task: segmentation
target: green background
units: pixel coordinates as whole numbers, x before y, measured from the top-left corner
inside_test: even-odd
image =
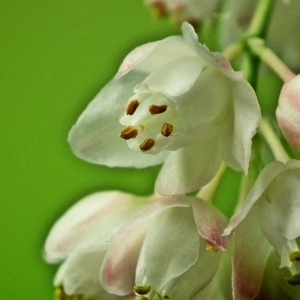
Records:
[[[28,0],[0,0],[0,94],[1,120],[0,135],[1,139],[0,168],[1,175],[0,202],[1,223],[0,230],[0,299],[53,299],[52,281],[56,267],[46,265],[42,258],[43,243],[52,224],[65,210],[82,197],[94,191],[114,189],[119,189],[140,194],[150,194],[158,168],[143,170],[131,170],[111,169],[94,165],[81,161],[72,154],[66,141],[69,130],[88,103],[104,84],[113,77],[126,54],[135,47],[146,42],[163,38],[168,35],[181,32],[167,20],[161,21],[154,18],[150,10],[146,9],[142,0],[62,0],[58,1]]]
[[[62,213],[80,198],[94,191],[118,189],[139,194],[150,194],[153,190],[154,179],[160,167],[141,170],[109,169],[105,167],[93,165],[80,160],[73,155],[66,141],[69,130],[88,103],[105,83],[113,77],[126,54],[135,47],[144,43],[160,39],[172,34],[180,34],[180,29],[172,24],[170,20],[159,20],[154,18],[150,10],[145,7],[142,0],[62,0],[58,1],[32,0],[0,0],[0,109],[1,117],[0,136],[1,140],[0,155],[0,172],[1,176],[0,201],[1,224],[0,229],[0,299],[53,299],[53,289],[52,282],[56,267],[47,265],[42,258],[43,243],[51,226]],[[232,172],[223,183],[225,188],[222,197],[233,202],[239,183],[239,176]]]

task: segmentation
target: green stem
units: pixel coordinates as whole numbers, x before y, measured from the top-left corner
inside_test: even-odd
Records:
[[[208,184],[201,188],[201,189],[197,195],[197,197],[198,197],[205,200],[209,202],[212,202],[214,198],[218,188],[227,169],[227,167],[223,162],[215,176]]]
[[[271,18],[273,8],[276,1],[277,0],[262,0],[258,1],[257,7],[250,25],[248,30],[246,34],[246,37],[256,36],[257,37],[265,37],[265,36],[269,22]]]
[[[271,125],[267,120],[263,118],[259,127],[259,131],[262,136],[264,137],[270,148],[276,160],[286,163],[290,158],[286,151],[282,145],[278,137],[274,131]]]
[[[271,68],[272,68],[277,75],[285,82],[289,81],[295,77],[296,76],[282,61],[272,50],[265,45],[265,41],[263,39],[257,38],[253,37],[255,38],[249,38],[247,42],[247,44],[252,53],[256,55],[257,56]]]

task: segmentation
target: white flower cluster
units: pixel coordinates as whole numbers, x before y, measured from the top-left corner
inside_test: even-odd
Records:
[[[285,66],[284,61],[297,70],[300,55],[295,56],[300,43],[291,30],[300,19],[297,0],[286,2],[279,0],[243,1],[166,0],[151,0],[147,2],[159,9],[161,14],[177,14],[180,20],[199,21],[205,17],[214,18],[224,25],[219,39],[222,44],[234,43],[224,55],[211,51],[199,42],[193,27],[185,21],[182,26],[182,36],[173,36],[138,47],[127,55],[114,78],[104,87],[79,118],[69,134],[69,142],[74,153],[86,161],[111,167],[127,167],[142,168],[163,164],[155,183],[154,196],[144,197],[117,191],[99,192],[84,198],[63,215],[52,228],[45,245],[45,258],[50,263],[62,262],[54,281],[57,299],[189,300],[206,299],[218,300],[277,299],[300,299],[300,160],[288,158],[285,149],[291,150],[289,143],[300,152],[300,78]],[[286,81],[282,88],[276,113],[278,123],[287,141],[283,143],[263,114],[262,122],[256,87],[250,78],[261,76],[256,70],[258,61],[263,61]],[[226,166],[243,174],[240,201],[236,201],[235,213],[229,220],[211,200],[222,180]],[[267,145],[269,150],[268,159],[261,159],[261,145]],[[286,22],[279,33],[274,30],[282,20]],[[284,59],[280,60],[268,46],[272,46]],[[239,71],[234,71],[230,62],[236,60]],[[237,63],[244,58],[252,68]],[[252,146],[252,138],[256,135],[258,140]],[[280,18],[279,12],[285,12],[286,18]],[[250,77],[245,79],[243,70]],[[188,195],[199,190],[198,194]]]

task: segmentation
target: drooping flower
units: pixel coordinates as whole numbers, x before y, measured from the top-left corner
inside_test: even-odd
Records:
[[[300,162],[295,160],[291,160],[285,164],[277,161],[270,164],[262,171],[247,198],[241,209],[236,215],[232,217],[228,226],[225,230],[224,234],[230,234],[233,230],[237,231],[244,227],[245,237],[238,240],[240,251],[237,255],[237,263],[232,265],[240,270],[234,279],[233,288],[235,292],[243,294],[243,290],[254,280],[256,280],[254,288],[259,291],[263,276],[257,280],[257,271],[262,270],[266,267],[269,255],[274,248],[281,261],[280,268],[288,268],[290,272],[288,283],[296,285],[300,285],[299,275],[300,271],[299,259],[297,258],[300,253],[297,238],[300,237],[300,222],[299,216],[300,200],[299,196],[300,192]],[[249,235],[247,232],[252,232],[257,235],[255,243],[247,242]],[[285,283],[285,278],[282,278],[282,287]],[[299,293],[299,288],[294,289]],[[242,251],[244,251],[244,255],[241,255]],[[278,267],[277,272],[281,272]],[[254,299],[249,297],[244,299]]]
[[[283,134],[289,143],[293,146],[300,152],[300,75],[298,75],[291,80],[285,83],[282,88],[280,93],[278,106],[276,111],[276,115],[279,126]]]
[[[125,257],[127,259],[120,263],[119,271],[113,279],[115,283],[122,277],[120,288],[122,291],[118,296],[110,294],[103,289],[100,282],[100,270],[105,258],[106,253],[110,245],[107,241],[129,217],[143,209],[153,202],[153,197],[139,197],[128,194],[117,192],[104,192],[93,194],[83,199],[77,203],[64,214],[56,223],[51,230],[45,244],[45,259],[50,263],[56,263],[64,260],[58,271],[54,280],[54,285],[58,287],[58,293],[64,294],[75,297],[80,295],[86,299],[133,299],[132,289],[135,279],[135,270],[141,243],[145,235],[145,228],[141,226],[135,231],[125,237],[120,241],[112,243],[112,247],[118,247],[118,254],[116,258]]]
[[[45,247],[45,256],[48,262],[53,263],[64,260],[55,277],[54,283],[61,295],[76,296],[82,299],[135,299],[132,288],[137,285],[142,286],[152,285],[149,299],[156,299],[158,294],[164,296],[168,295],[173,300],[185,299],[191,300],[198,294],[208,293],[206,288],[213,279],[216,273],[222,256],[220,252],[226,250],[230,237],[220,237],[228,222],[226,218],[215,208],[204,200],[198,198],[180,199],[165,202],[157,201],[153,204],[154,197],[139,197],[118,192],[104,192],[94,194],[85,198],[76,204],[59,219],[48,236]],[[207,244],[215,251],[206,251]],[[121,227],[127,219],[131,220]]]
[[[244,78],[242,73],[233,71],[230,64],[221,54],[210,52],[205,46],[198,43],[197,35],[188,23],[184,23],[182,27],[183,36],[172,36],[163,40],[146,44],[135,49],[124,60],[116,76],[96,97],[83,113],[71,130],[69,137],[70,145],[77,156],[90,162],[109,166],[132,167],[141,168],[165,162],[156,182],[156,193],[165,196],[182,195],[195,190],[204,185],[214,176],[222,160],[235,170],[247,172],[251,149],[251,139],[255,132],[260,120],[260,110],[254,90]]]

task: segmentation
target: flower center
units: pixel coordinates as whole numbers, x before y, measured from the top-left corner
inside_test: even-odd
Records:
[[[178,134],[181,133],[183,128],[177,112],[171,107],[170,102],[163,94],[159,93],[152,94],[150,93],[145,93],[143,94],[136,94],[132,97],[129,100],[125,110],[125,114],[120,119],[120,123],[125,126],[121,132],[120,137],[126,140],[129,147],[136,150],[152,154],[156,154],[163,150],[176,150],[176,142]]]

